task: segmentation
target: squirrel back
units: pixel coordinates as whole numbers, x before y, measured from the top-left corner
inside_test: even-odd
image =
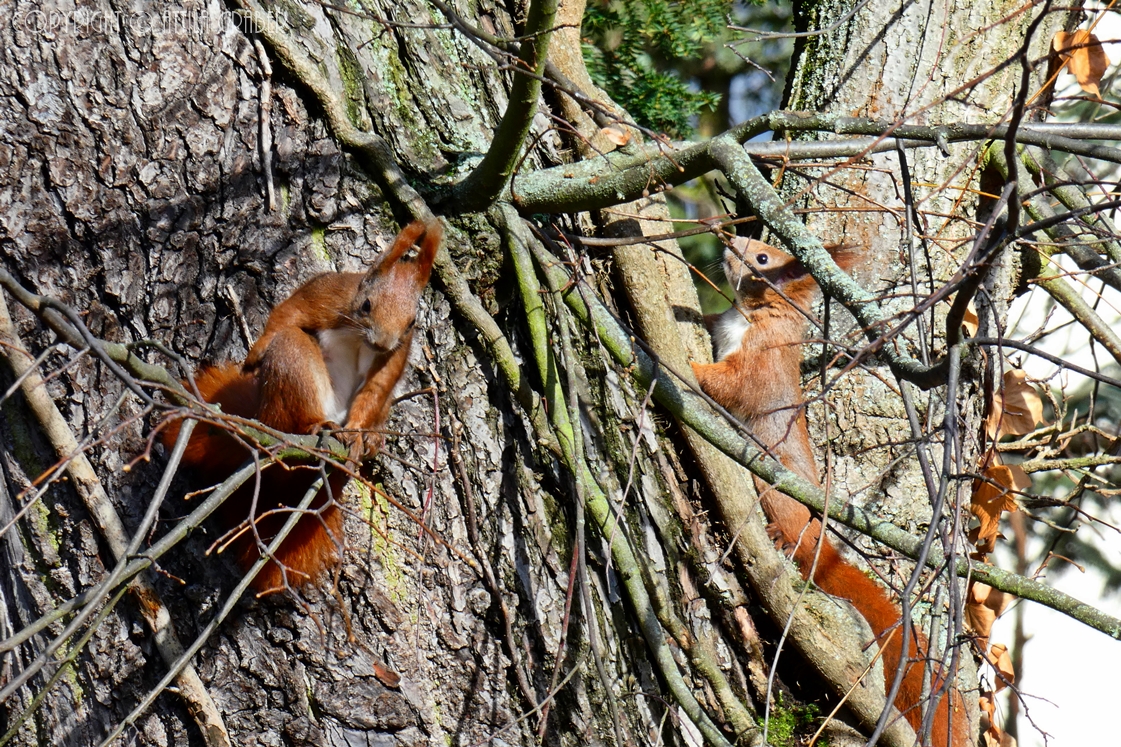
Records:
[[[202,368],[194,377],[203,401],[221,406],[223,413],[253,419],[284,433],[309,434],[326,427],[350,446],[353,461],[376,452],[384,442],[377,431],[388,416],[394,388],[406,368],[419,299],[426,287],[442,236],[441,224],[414,222],[401,231],[391,248],[380,255],[366,273],[328,273],[314,277],[272,310],[264,330],[242,365],[227,363]],[[244,569],[260,558],[260,542],[267,546],[321,473],[317,464],[309,462],[269,466],[240,487],[225,503],[218,518],[226,530],[245,525],[230,546]],[[307,511],[252,583],[260,594],[310,582],[338,564],[344,546],[339,501],[347,478],[342,472],[333,471]],[[202,422],[195,428],[182,461],[202,483],[211,484],[224,480],[251,457],[250,446],[222,425]],[[162,433],[163,442],[170,447],[178,436],[180,421],[173,421]],[[405,253],[423,236],[416,260],[403,260]]]
[[[774,457],[799,476],[821,485],[804,414],[800,371],[805,315],[817,286],[812,277],[794,257],[760,241],[737,237],[724,252],[724,270],[737,299],[734,306],[716,318],[712,328],[717,361],[711,364],[692,363],[693,372],[705,392],[746,425]],[[762,505],[771,523],[767,531],[790,554],[807,580],[817,554],[813,583],[827,593],[849,600],[868,622],[883,651],[885,681],[889,688],[901,661],[907,659],[905,675],[894,704],[918,732],[921,726],[924,658],[929,654],[926,638],[915,628],[904,652],[899,610],[884,588],[843,558],[829,540],[821,536],[821,522],[802,504],[756,479]],[[937,704],[931,735],[934,747],[964,747],[968,741],[960,694],[953,690]],[[839,266],[847,272],[861,255],[852,247],[842,246],[828,249]],[[949,708],[954,710],[952,735],[948,731]]]
[[[198,422],[180,463],[193,470],[198,480],[212,483],[221,482],[249,458],[250,454],[244,443],[239,441],[230,430],[215,422]],[[228,363],[207,366],[196,372],[194,380],[203,401],[218,405],[225,414],[254,419],[259,409],[259,387],[252,377],[242,376],[238,365]],[[174,420],[162,431],[162,441],[170,448],[178,438],[181,420]]]

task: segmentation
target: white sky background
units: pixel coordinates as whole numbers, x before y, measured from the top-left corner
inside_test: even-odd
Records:
[[[1121,745],[1121,731],[1116,724],[1121,696],[1121,643],[1060,613],[1031,602],[1017,602],[1024,605],[1025,629],[1030,639],[1024,649],[1024,664],[1019,683],[1024,700],[1021,706],[1019,747],[1083,745],[1110,747]],[[1097,574],[1070,570],[1057,577],[1053,575],[1042,580],[1115,616],[1121,616],[1121,599],[1117,595],[1102,599],[1102,578]],[[1013,613],[1011,609],[996,622],[991,639],[995,643],[1013,641]],[[1107,537],[1115,563],[1119,553],[1116,533]],[[1048,743],[1023,715],[1025,705],[1034,723],[1049,735]]]
[[[1021,706],[1020,747],[1083,745],[1121,745],[1121,729],[1116,725],[1121,697],[1121,643],[1060,613],[1032,602],[1017,602],[1024,606],[1024,623],[1029,639],[1024,650],[1024,666],[1018,682],[1025,699]],[[1103,598],[1103,578],[1095,572],[1082,573],[1072,568],[1061,574],[1052,573],[1039,579],[1112,615],[1121,617],[1121,593],[1117,590]],[[1047,329],[1071,318],[1039,289],[1017,301],[1009,318],[1021,320],[1013,335],[1019,338],[1043,325],[1047,312],[1053,310],[1046,322]],[[1121,99],[1121,82],[1115,82],[1121,57],[1121,43],[1109,44],[1110,40],[1121,40],[1121,15],[1109,11],[1094,29],[1112,63],[1102,84],[1102,96],[1113,103]],[[1041,349],[1087,368],[1095,367],[1085,330],[1074,323],[1040,341]],[[1108,527],[1082,524],[1079,534],[1084,540],[1093,535],[1095,543],[1113,564],[1121,565],[1121,534]],[[1121,329],[1121,294],[1111,289],[1097,303],[1098,313],[1116,329]],[[1056,366],[1018,353],[1012,359],[1022,361],[1030,377],[1047,378],[1055,372]],[[991,641],[1012,643],[1014,614],[1011,608],[995,625]],[[1063,73],[1057,84],[1066,96],[1080,93],[1072,75]],[[1115,502],[1102,519],[1114,526],[1121,526],[1121,507]],[[1052,379],[1052,386],[1077,385],[1085,379],[1074,374]],[[1094,303],[1102,285],[1095,282],[1083,286],[1087,300]],[[1025,704],[1032,719],[1048,735],[1047,739],[1022,715]],[[1010,552],[997,559],[1003,567],[1011,567]],[[1097,360],[1103,364],[1111,359],[1099,346]],[[1085,275],[1073,275],[1072,282],[1084,281]],[[1114,112],[1113,107],[1102,107],[1101,114]]]

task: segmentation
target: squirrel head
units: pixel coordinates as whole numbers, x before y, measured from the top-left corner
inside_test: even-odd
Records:
[[[737,303],[751,307],[783,303],[783,297],[800,306],[807,306],[816,287],[816,283],[803,265],[791,255],[777,248],[757,240],[744,237],[735,237],[724,251],[723,264],[726,276],[736,296]],[[854,264],[861,254],[855,246],[832,245],[826,248],[841,269],[848,271]]]
[[[399,233],[391,247],[377,258],[362,279],[352,305],[348,312],[349,319],[363,332],[366,342],[381,354],[391,352],[407,340],[414,326],[419,300],[427,284],[443,232],[441,224],[435,220],[428,224],[417,221],[408,225]],[[419,241],[421,246],[415,259],[403,260],[404,254]]]

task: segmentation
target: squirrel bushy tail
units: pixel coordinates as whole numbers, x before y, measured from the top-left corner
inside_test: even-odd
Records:
[[[890,599],[885,588],[872,580],[841,556],[828,539],[822,541],[813,581],[815,585],[828,594],[848,600],[866,620],[882,652],[885,688],[890,688],[901,661],[906,661],[904,675],[894,703],[918,734],[921,728],[925,661],[929,655],[928,643],[924,634],[913,626],[904,654],[901,614],[898,605]],[[967,720],[959,692],[951,688],[949,696],[943,695],[938,702],[931,728],[930,744],[936,747],[965,747],[968,743],[966,731]],[[820,537],[821,523],[814,518],[803,536],[802,544],[793,555],[804,578],[808,578],[816,549],[817,539],[806,541],[811,534]],[[935,672],[930,691],[937,694],[945,679],[937,673],[940,666],[937,662],[930,662]],[[953,712],[952,735],[948,721],[951,708]]]

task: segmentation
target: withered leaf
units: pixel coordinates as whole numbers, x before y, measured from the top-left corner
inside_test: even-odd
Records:
[[[975,304],[972,299],[968,304],[962,320],[962,325],[966,330],[970,337],[976,336],[979,328],[979,320]]]
[[[1043,422],[1043,407],[1042,400],[1033,386],[1027,382],[1025,372],[1020,369],[1010,369],[1004,374],[1000,391],[995,393],[989,415],[986,421],[986,430],[989,437],[995,440],[1004,435],[1022,435],[1035,430],[1036,423]]]
[[[628,143],[631,138],[631,132],[621,125],[613,124],[608,126],[601,128],[600,133],[606,137],[609,141],[617,146],[622,146]]]
[[[1070,33],[1061,31],[1056,33],[1053,39],[1053,49],[1060,54],[1061,61],[1075,77],[1083,90],[1097,98],[1101,99],[1099,87],[1102,78],[1110,63],[1109,59],[1096,35],[1087,30],[1080,30]]]
[[[1006,686],[1015,682],[1015,675],[1010,656],[1006,645],[1000,644],[993,644],[986,656],[989,662],[1000,675],[997,679],[995,692],[998,692]]]
[[[978,543],[986,543],[997,536],[1001,514],[1005,511],[1017,511],[1017,504],[1013,491],[1023,491],[1030,487],[1031,481],[1019,466],[1011,465],[995,464],[983,470],[983,479],[974,481],[970,510],[980,521],[978,536]]]
[[[998,532],[995,536],[987,537],[983,539],[980,536],[980,527],[974,527],[967,532],[967,538],[975,547],[976,552],[972,555],[980,556],[973,558],[978,560],[985,561],[985,556],[995,551],[995,543],[996,539],[1003,539],[1004,535]]]
[[[982,691],[979,698],[979,706],[983,721],[987,718],[990,723],[995,720],[995,704],[993,700],[993,693],[990,691]]]
[[[971,631],[980,638],[981,647],[985,649],[994,622],[1006,608],[1012,597],[985,584],[974,581],[970,583],[965,610],[965,621]]]

